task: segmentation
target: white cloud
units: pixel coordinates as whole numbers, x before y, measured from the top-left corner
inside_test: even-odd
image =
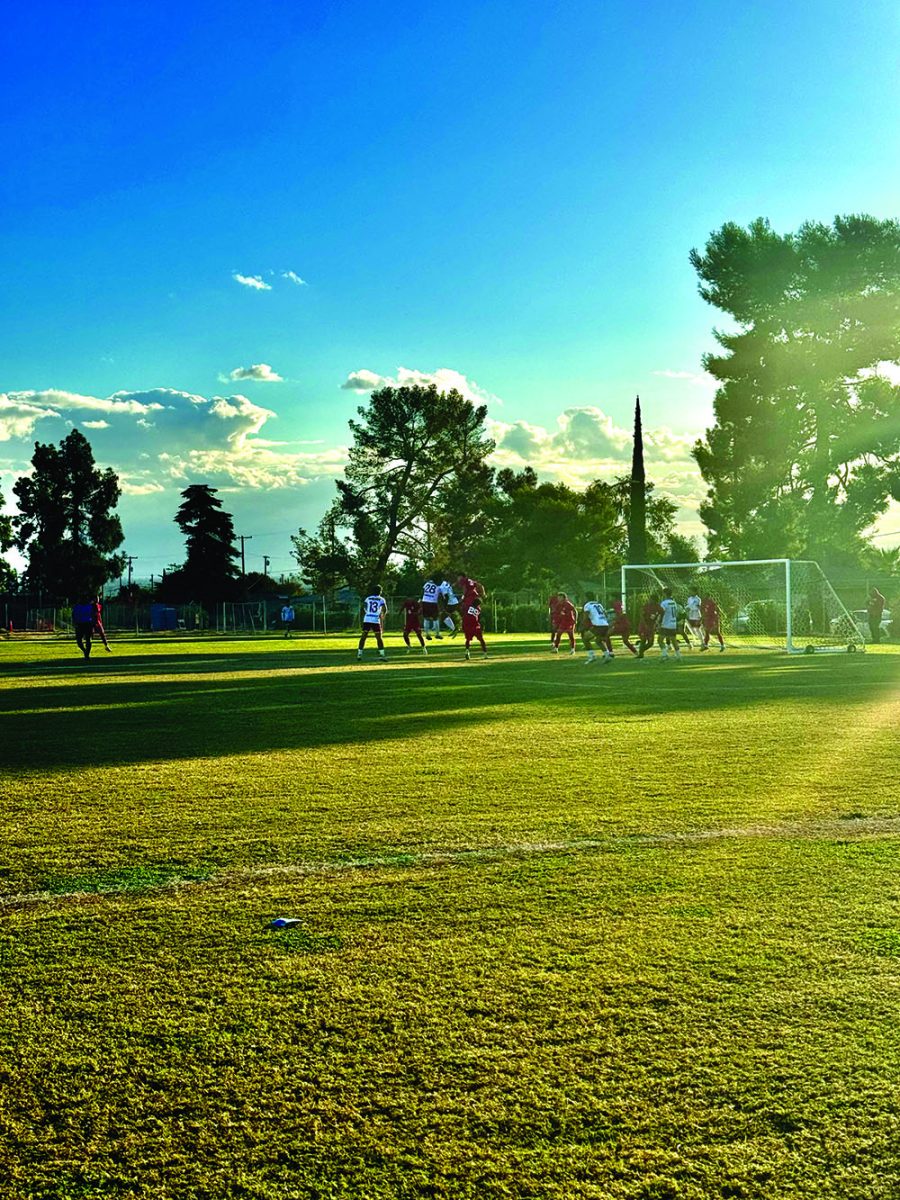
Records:
[[[254,290],[261,291],[272,290],[270,285],[264,282],[261,276],[248,276],[237,273],[233,273],[232,278],[241,285]]]
[[[110,427],[110,423],[102,419],[97,420],[85,420],[80,423],[86,428],[93,429],[106,429]]]
[[[361,369],[350,373],[340,388],[360,392],[369,392],[385,386],[428,386],[433,384],[443,393],[454,389],[474,405],[486,404],[500,407],[504,403],[500,398],[480,387],[477,383],[458,371],[450,368],[439,368],[431,373],[399,366],[394,377],[383,376],[367,369]]]
[[[664,369],[652,371],[653,376],[669,379],[683,381],[702,388],[715,391],[718,386],[716,379],[708,373],[685,370]]]
[[[290,270],[282,272],[282,278],[287,280],[298,286],[308,286],[306,281],[293,271]]]
[[[224,381],[282,382],[283,378],[275,372],[269,364],[261,363],[245,367],[239,367],[232,370]]]

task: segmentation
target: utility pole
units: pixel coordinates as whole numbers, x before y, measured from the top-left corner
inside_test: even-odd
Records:
[[[263,571],[264,577],[268,577],[268,569],[270,561],[270,556],[263,554]]]
[[[137,561],[137,556],[130,555],[126,556],[127,560],[128,573],[127,584],[129,590],[131,589],[132,583],[132,565],[134,561]]]
[[[252,535],[238,535],[241,545],[241,559],[242,567],[241,572],[242,576],[246,576],[245,563],[245,541],[252,540]]]

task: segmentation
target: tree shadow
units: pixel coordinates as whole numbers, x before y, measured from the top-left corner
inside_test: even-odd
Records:
[[[58,664],[51,683],[15,663],[1,673],[0,703],[4,732],[0,765],[17,773],[283,751],[411,738],[525,716],[540,720],[542,711],[566,712],[582,728],[629,717],[691,715],[805,698],[815,703],[867,704],[897,683],[900,663],[886,657],[834,656],[787,660],[783,656],[699,657],[679,663],[621,661],[585,668],[583,657],[552,659],[533,645],[486,663],[398,657],[380,665],[371,658],[357,666],[349,648],[232,654],[211,652],[115,659],[116,678],[98,679],[92,663]],[[87,681],[82,688],[61,687],[75,676]],[[490,742],[481,753],[491,756]]]

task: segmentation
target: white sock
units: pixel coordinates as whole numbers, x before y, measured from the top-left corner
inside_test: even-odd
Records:
[[[444,626],[451,630],[455,630],[455,623],[451,617],[447,616],[444,620]]]

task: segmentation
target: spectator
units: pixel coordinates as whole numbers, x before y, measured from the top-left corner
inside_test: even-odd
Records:
[[[882,634],[881,623],[886,601],[884,597],[877,588],[873,586],[867,603],[868,623],[872,640],[876,645],[880,643]]]

